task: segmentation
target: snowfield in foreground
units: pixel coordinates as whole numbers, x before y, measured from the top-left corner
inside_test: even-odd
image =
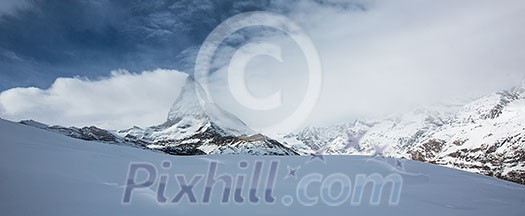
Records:
[[[321,215],[419,215],[525,215],[525,186],[485,176],[414,161],[374,158],[359,156],[327,156],[314,158],[303,156],[259,156],[237,155],[175,156],[143,149],[79,140],[36,128],[6,121],[0,119],[0,143],[2,150],[0,154],[0,215],[211,215]],[[232,176],[238,183],[242,176],[246,185],[250,184],[257,163],[262,164],[261,179],[256,195],[260,199],[258,204],[249,203],[249,187],[241,187],[240,194],[245,198],[244,203],[235,203],[235,192],[231,191],[229,202],[222,204],[224,182],[217,183],[213,188],[209,204],[196,203],[189,204],[190,194],[185,194],[179,203],[169,203],[180,191],[178,178],[183,178],[184,182],[188,182],[201,174],[203,178],[191,189],[199,203],[205,193],[205,180],[210,164],[217,164],[216,176]],[[401,177],[399,204],[389,206],[389,199],[396,186],[387,183],[380,193],[380,202],[377,206],[370,205],[371,186],[364,187],[362,200],[359,205],[352,205],[351,201],[359,175],[379,175],[385,177],[394,174]],[[133,190],[129,204],[122,203],[131,162],[148,163],[156,168],[154,182],[147,188]],[[323,195],[320,189],[333,174],[348,177],[351,181],[348,201],[331,207],[325,198],[336,196],[346,189],[336,182],[330,188],[330,195]],[[269,195],[275,198],[274,203],[268,203],[265,195],[264,186],[272,171],[271,164],[275,162],[275,186]],[[296,186],[308,176],[320,176],[320,181],[310,183],[304,194]],[[165,175],[168,180],[163,195],[169,199],[167,203],[158,203],[158,191],[163,191],[158,183]],[[142,175],[132,176],[138,182],[144,182],[148,177],[143,169]],[[304,200],[311,202],[316,198],[317,203],[312,206],[304,206]],[[164,161],[172,162],[169,168],[161,167]]]

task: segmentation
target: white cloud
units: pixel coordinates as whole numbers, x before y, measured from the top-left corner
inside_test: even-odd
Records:
[[[325,66],[326,82],[325,89],[315,120],[325,119],[325,113],[332,113],[331,120],[335,121],[340,118],[377,113],[384,113],[434,102],[452,97],[476,97],[495,91],[517,85],[525,76],[525,29],[520,27],[525,19],[525,4],[521,1],[504,1],[500,2],[486,1],[394,1],[378,1],[365,12],[343,14],[334,12],[327,14],[321,22],[312,21],[311,26],[318,26],[310,29],[312,37],[317,41]]]
[[[0,116],[7,119],[16,121],[24,119],[32,119],[46,123],[68,126],[80,126],[93,125],[110,129],[122,129],[135,125],[144,127],[163,123],[172,104],[178,95],[187,75],[178,71],[157,69],[153,71],[148,71],[137,74],[130,73],[124,70],[114,71],[110,77],[98,80],[89,80],[81,78],[58,78],[48,89],[30,88],[16,88],[5,91],[0,94]]]
[[[331,6],[324,7],[314,2],[301,1],[291,6],[288,1],[274,1],[275,6],[286,8],[286,15],[298,23],[309,34],[319,50],[323,62],[325,78],[321,98],[308,123],[331,123],[363,116],[367,117],[427,104],[452,97],[475,97],[519,84],[525,77],[525,30],[522,26],[525,19],[525,3],[521,1],[384,1],[364,1],[366,10],[344,10]],[[66,125],[96,125],[107,128],[124,128],[132,125],[147,126],[161,123],[178,93],[180,86],[185,75],[174,71],[159,70],[138,74],[115,74],[108,79],[92,81],[75,78],[60,78],[47,90],[32,88],[19,88],[6,91],[0,95],[0,116],[15,120],[31,118],[48,123]],[[306,86],[307,76],[304,58],[299,49],[289,38],[272,37],[268,39],[283,46],[283,64],[268,57],[257,58],[248,65],[247,80],[248,87],[256,95],[265,96],[282,89],[284,96],[283,107],[267,113],[257,113],[240,106],[228,92],[226,68],[212,75],[212,95],[217,103],[238,116],[250,125],[257,127],[266,125],[284,118],[300,103]],[[235,51],[232,47],[226,47],[215,56],[220,59]]]
[[[525,3],[521,1],[381,1],[365,2],[367,10],[342,10],[336,7],[321,7],[316,2],[301,1],[298,5],[288,6],[287,16],[298,22],[311,37],[319,50],[323,62],[325,78],[323,92],[317,107],[310,119],[310,123],[329,123],[345,121],[358,117],[372,117],[395,111],[402,111],[415,107],[453,98],[471,98],[518,85],[525,76],[525,30],[522,26],[525,19]],[[292,99],[284,102],[288,109],[278,109],[273,113],[263,114],[248,111],[237,104],[230,96],[219,89],[225,85],[225,71],[214,74],[218,86],[214,93],[225,100],[218,101],[251,125],[263,124],[281,117],[299,103],[304,91],[301,91],[307,75],[302,57],[295,52],[299,48],[283,39],[277,41],[286,44],[283,65],[272,59],[256,59],[249,68],[247,79],[252,91],[264,95],[269,95],[285,87],[284,94],[289,93]],[[287,7],[284,0],[281,7]]]

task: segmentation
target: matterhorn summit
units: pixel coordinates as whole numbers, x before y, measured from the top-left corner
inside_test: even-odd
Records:
[[[174,103],[168,114],[167,122],[163,126],[177,127],[179,132],[186,134],[210,127],[214,127],[222,135],[247,136],[256,134],[256,132],[248,127],[248,126],[234,115],[222,109],[208,99],[207,95],[203,88],[190,76],[188,76],[179,96]]]
[[[121,136],[133,140],[139,140],[148,143],[147,147],[152,148],[156,148],[172,154],[214,154],[218,153],[227,154],[232,154],[243,153],[261,155],[295,155],[296,153],[290,149],[264,135],[258,133],[248,127],[247,125],[234,115],[224,110],[209,100],[203,88],[189,75],[178,97],[169,111],[167,121],[160,125],[144,129],[134,128],[116,132]]]

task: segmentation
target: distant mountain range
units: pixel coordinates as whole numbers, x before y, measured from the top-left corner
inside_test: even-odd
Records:
[[[423,161],[497,177],[525,184],[525,87],[518,87],[510,90],[494,93],[471,102],[461,107],[436,107],[420,108],[408,113],[395,114],[379,121],[368,122],[364,121],[358,121],[327,127],[308,127],[298,132],[290,134],[278,140],[300,153],[341,154],[348,154],[381,155],[399,158],[406,158]]]
[[[73,127],[50,126],[30,120],[21,123],[80,139],[146,148],[177,155],[226,154],[281,155],[333,154],[340,155],[377,155],[423,161],[483,174],[525,184],[525,90],[524,86],[491,94],[473,101],[463,106],[440,106],[419,108],[407,113],[393,114],[383,119],[371,121],[357,121],[325,127],[308,127],[282,137],[269,137],[252,130],[237,117],[223,110],[205,98],[198,98],[197,91],[205,94],[190,76],[170,111],[166,122],[160,125],[146,128],[134,127],[126,130],[110,131],[94,127],[77,128]]]

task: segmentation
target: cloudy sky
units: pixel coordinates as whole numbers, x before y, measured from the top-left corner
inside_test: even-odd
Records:
[[[214,28],[229,17],[248,11],[268,11],[286,16],[302,28],[318,49],[324,75],[321,96],[311,116],[306,120],[306,124],[322,124],[346,121],[357,118],[384,114],[453,98],[470,99],[495,91],[519,85],[525,77],[525,3],[519,0],[489,1],[382,1],[345,1],[333,0],[291,1],[277,0],[255,1],[137,1],[113,1],[105,0],[77,1],[3,0],[0,6],[0,117],[12,120],[34,119],[51,124],[72,125],[94,125],[115,129],[126,128],[133,125],[146,126],[162,123],[187,74],[192,74],[196,55],[203,41]],[[214,101],[249,124],[256,127],[271,124],[288,115],[298,106],[307,88],[308,78],[306,63],[300,48],[285,34],[271,28],[257,27],[237,32],[227,39],[216,54],[212,74]],[[246,68],[246,82],[254,95],[265,96],[281,90],[283,94],[283,106],[263,113],[252,111],[238,104],[227,87],[228,61],[241,45],[254,41],[278,44],[282,53],[282,62],[263,56],[253,59]]]

